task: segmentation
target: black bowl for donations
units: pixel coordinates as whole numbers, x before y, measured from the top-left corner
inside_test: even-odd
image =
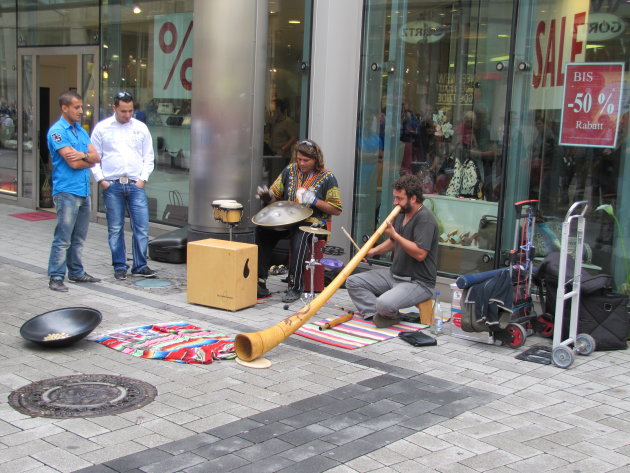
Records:
[[[24,323],[20,329],[20,333],[22,337],[29,341],[49,347],[56,347],[67,346],[85,337],[95,329],[102,320],[102,316],[101,312],[95,309],[86,307],[70,307],[50,311],[38,315]]]

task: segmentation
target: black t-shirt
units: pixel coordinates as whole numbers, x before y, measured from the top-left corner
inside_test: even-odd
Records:
[[[415,242],[417,246],[429,252],[424,261],[420,262],[408,255],[400,245],[395,244],[392,267],[390,268],[393,275],[410,279],[414,281],[420,281],[432,287],[436,284],[437,273],[438,227],[435,218],[429,209],[422,206],[403,227],[404,214],[400,213],[395,219],[393,224],[394,228],[402,237]]]

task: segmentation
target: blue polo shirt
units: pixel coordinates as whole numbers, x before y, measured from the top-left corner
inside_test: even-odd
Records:
[[[52,157],[53,170],[52,174],[53,180],[53,195],[64,192],[73,194],[82,197],[86,197],[90,195],[90,177],[91,173],[89,168],[81,169],[74,169],[69,166],[65,160],[58,152],[59,149],[70,146],[80,152],[88,152],[88,144],[90,144],[90,138],[87,132],[78,123],[70,124],[62,116],[57,122],[52,125],[48,131],[47,138],[48,148]]]

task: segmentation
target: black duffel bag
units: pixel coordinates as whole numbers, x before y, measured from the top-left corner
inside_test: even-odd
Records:
[[[612,276],[604,274],[591,275],[582,268],[581,277],[577,334],[584,333],[589,334],[594,338],[596,345],[596,351],[627,349],[627,340],[630,327],[630,317],[628,311],[628,295],[613,293],[610,288],[612,284]],[[555,310],[559,268],[559,253],[554,252],[547,255],[533,276],[532,280],[543,293],[543,310],[550,315],[553,323]],[[563,341],[569,337],[570,314],[570,301],[566,300],[564,305],[562,335]],[[567,276],[570,282],[574,267],[574,262],[572,257],[568,255],[566,270]],[[569,281],[565,287],[565,294],[572,290],[572,286]]]
[[[597,351],[626,349],[628,345],[627,339],[630,326],[630,317],[628,311],[628,295],[609,292],[602,293],[581,294],[579,309],[578,332],[590,334],[595,340]]]

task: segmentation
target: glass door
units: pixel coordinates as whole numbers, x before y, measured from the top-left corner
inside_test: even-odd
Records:
[[[32,138],[34,130],[33,112],[36,94],[34,85],[36,76],[33,66],[35,59],[34,54],[20,54],[18,58],[19,69],[18,82],[21,89],[18,94],[17,128],[16,145],[18,160],[18,202],[26,207],[35,208],[36,204],[34,198],[35,193],[34,184],[37,174],[35,155]]]
[[[52,193],[51,164],[45,136],[49,128],[61,115],[57,98],[64,90],[75,89],[83,96],[83,111],[82,126],[90,133],[98,118],[98,47],[65,47],[63,48],[20,48],[18,52],[19,73],[17,150],[18,154],[18,195],[22,205],[32,208],[42,207],[47,208],[52,207],[51,191]]]
[[[502,191],[503,152],[508,90],[508,74],[503,72],[509,60],[513,12],[513,0],[472,0],[454,3],[448,1],[391,0],[384,2],[370,1],[366,4],[357,151],[357,182],[355,190],[356,214],[353,230],[355,239],[365,240],[393,207],[391,185],[400,174],[415,173],[422,179],[426,205],[434,211],[440,226],[440,248],[438,268],[441,273],[459,274],[492,268],[496,246],[496,224],[480,233],[480,221],[492,220],[495,224],[500,214],[498,201]],[[464,172],[470,174],[465,186],[458,174]]]

